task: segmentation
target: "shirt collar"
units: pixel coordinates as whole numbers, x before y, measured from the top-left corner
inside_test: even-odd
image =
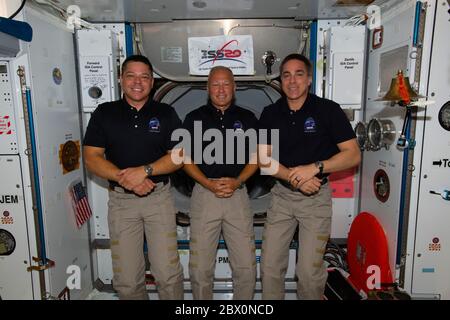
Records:
[[[285,113],[289,113],[292,111],[289,107],[286,96],[282,96],[278,101],[279,105],[280,103],[281,110]],[[298,112],[303,110],[308,109],[311,104],[312,96],[312,94],[308,92],[307,96],[302,107],[298,110],[294,112]]]
[[[151,107],[153,103],[153,100],[149,97],[145,104],[143,106],[139,111],[134,107],[130,105],[127,101],[124,96],[122,98],[123,104],[126,108],[126,109],[134,112],[138,112],[145,111]]]
[[[213,106],[211,102],[208,102],[206,106],[207,110],[214,114],[222,114],[220,110]],[[233,103],[224,111],[224,115],[230,113],[234,113],[236,110],[236,105],[233,104]]]

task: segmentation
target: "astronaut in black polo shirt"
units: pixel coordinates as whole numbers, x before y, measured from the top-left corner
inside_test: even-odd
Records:
[[[191,196],[190,251],[189,271],[194,299],[213,299],[213,282],[218,241],[222,232],[227,247],[233,278],[233,299],[253,299],[256,278],[256,264],[253,222],[253,217],[246,188],[244,182],[255,173],[258,167],[256,159],[256,148],[257,140],[253,140],[254,149],[249,137],[245,146],[226,138],[227,134],[232,133],[242,138],[247,134],[256,133],[257,120],[252,112],[234,105],[235,82],[232,72],[229,68],[218,66],[210,70],[207,87],[209,99],[207,104],[193,111],[186,116],[183,126],[190,132],[193,141],[191,150],[185,154],[190,157],[191,163],[185,163],[184,169],[196,182]],[[215,138],[202,138],[214,133],[219,135]],[[252,162],[249,156],[255,155]]]
[[[169,190],[168,174],[182,166],[171,162],[171,151],[174,145],[171,141],[171,132],[180,126],[181,122],[173,108],[167,105],[155,102],[149,96],[153,83],[153,69],[148,59],[142,56],[129,56],[122,65],[121,84],[124,94],[123,99],[99,105],[91,116],[84,139],[84,158],[86,167],[92,174],[108,180],[110,184],[108,217],[111,251],[114,275],[113,284],[121,299],[148,299],[145,283],[145,263],[143,251],[144,233],[148,244],[148,255],[152,272],[156,281],[160,299],[183,299],[183,275],[177,249],[175,209]]]
[[[261,163],[263,173],[270,163],[272,168],[279,167],[276,171],[268,172],[279,179],[271,192],[273,196],[264,230],[261,263],[261,272],[263,292],[263,299],[284,299],[284,280],[288,264],[288,250],[297,226],[299,227],[299,247],[296,274],[298,278],[297,295],[299,299],[322,299],[327,276],[323,255],[331,230],[332,203],[330,190],[326,176],[330,173],[347,169],[358,165],[361,159],[360,152],[353,130],[345,114],[337,103],[307,92],[312,80],[312,66],[307,58],[299,54],[290,54],[281,62],[280,71],[282,89],[285,96],[265,108],[259,120],[260,129],[279,130],[279,141],[269,141],[266,145],[260,144],[260,160],[265,156],[273,156],[271,162]],[[275,147],[280,153],[276,159]]]

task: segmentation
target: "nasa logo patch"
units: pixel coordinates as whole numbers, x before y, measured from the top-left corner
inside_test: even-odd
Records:
[[[148,126],[148,131],[150,132],[154,132],[159,133],[160,131],[160,120],[159,122],[158,118],[154,117],[155,118],[150,119]]]
[[[310,118],[307,118],[304,124],[304,132],[307,133],[315,133],[316,131],[316,125],[315,121],[312,117],[308,117]]]
[[[243,132],[244,128],[243,125],[241,121],[238,120],[234,122],[233,127],[234,130],[242,130]]]

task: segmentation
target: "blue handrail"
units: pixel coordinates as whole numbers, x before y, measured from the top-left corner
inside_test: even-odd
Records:
[[[47,261],[45,241],[44,226],[42,210],[42,206],[40,188],[40,183],[38,166],[37,155],[36,141],[34,127],[33,111],[32,104],[31,95],[31,91],[28,87],[26,90],[26,96],[29,126],[31,143],[31,154],[33,165],[34,186],[35,190],[38,224],[39,229],[40,245],[41,250],[40,251],[41,262],[45,264]]]
[[[133,30],[131,25],[129,24],[131,23],[126,22],[125,25],[125,34],[126,52],[126,56],[128,57],[132,55],[133,55]]]
[[[423,2],[419,1],[417,3],[416,1],[415,14],[414,26],[413,39],[413,46],[415,46],[415,48],[418,44],[419,33],[420,19],[420,15],[422,7],[422,3]]]
[[[405,206],[406,198],[405,200],[406,195],[406,191],[407,183],[409,155],[410,141],[411,116],[407,116],[406,123],[405,131],[405,135],[408,147],[404,149],[403,154],[402,175],[401,188],[400,199],[399,218],[399,222],[397,238],[397,246],[396,263],[398,266],[401,262],[402,237],[403,231],[403,221]]]
[[[312,22],[310,32],[310,56],[309,58],[313,66],[313,77],[311,85],[311,92],[316,93],[315,88],[316,86],[315,82],[316,78],[316,73],[317,63],[316,59],[317,51],[317,20],[316,20]]]

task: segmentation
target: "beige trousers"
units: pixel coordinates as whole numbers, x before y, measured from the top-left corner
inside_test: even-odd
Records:
[[[172,196],[169,190],[169,185],[164,186],[161,182],[152,193],[145,197],[139,197],[133,194],[121,193],[114,191],[109,191],[109,205],[108,219],[110,234],[112,262],[113,266],[113,286],[118,293],[120,299],[148,299],[145,283],[145,262],[143,248],[145,234],[148,246],[148,256],[152,273],[155,278],[160,299],[183,299],[183,274],[178,255],[176,233],[176,214]]]
[[[322,300],[327,277],[327,273],[323,257],[331,229],[331,218],[332,214],[331,201],[331,192],[328,184],[323,185],[318,193],[310,196],[306,196],[299,192],[289,190],[278,183],[272,189],[273,198],[268,213],[263,235],[261,263],[261,273],[263,293],[263,299],[284,299],[285,291],[284,281],[288,265],[289,253],[289,246],[298,224],[299,228],[299,238],[298,259],[296,267],[296,274],[298,279],[297,288],[297,295],[299,299]]]
[[[249,199],[245,188],[236,190],[231,198],[218,198],[211,192],[197,183],[193,190],[191,201],[191,230],[189,271],[194,299],[211,300],[213,296],[213,285],[216,254],[221,230],[227,247],[232,272],[233,284],[233,300],[249,300],[253,298],[256,280],[256,267],[255,246],[253,226],[253,215],[250,209]]]

